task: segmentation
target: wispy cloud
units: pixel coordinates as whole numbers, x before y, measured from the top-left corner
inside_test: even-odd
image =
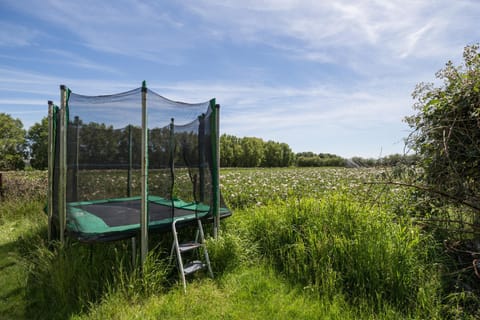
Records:
[[[28,7],[15,1],[6,0],[10,5],[20,11],[26,12],[40,20],[65,29],[77,37],[85,46],[95,50],[159,62],[177,64],[182,59],[171,53],[172,49],[184,48],[189,46],[189,42],[178,41],[178,30],[182,30],[182,24],[172,17],[170,13],[163,8],[161,4],[152,1],[143,3],[136,1],[123,0],[112,2],[93,1],[89,0],[78,2],[61,2],[52,0],[30,1]],[[191,40],[195,39],[191,33]],[[70,42],[76,39],[69,39]]]
[[[480,8],[471,1],[406,1],[402,0],[386,1],[361,0],[357,1],[316,1],[271,1],[252,2],[228,1],[221,4],[213,1],[190,1],[191,9],[203,18],[213,28],[218,28],[224,37],[229,37],[235,41],[252,41],[285,48],[292,52],[296,52],[296,47],[288,48],[292,41],[285,41],[286,38],[301,41],[300,47],[309,49],[304,51],[306,60],[318,56],[323,61],[334,60],[338,48],[355,51],[376,48],[376,53],[371,59],[378,59],[378,54],[404,59],[414,54],[435,56],[451,50],[453,44],[457,48],[466,44],[460,39],[453,38],[447,39],[453,26],[457,32],[466,32],[480,35],[479,30],[472,30],[468,27],[475,18],[473,12],[480,14]],[[473,13],[466,18],[472,21],[464,24],[462,20],[467,12]],[[325,60],[326,53],[331,56]]]
[[[65,64],[74,66],[79,68],[86,69],[94,70],[118,75],[122,73],[116,68],[100,63],[95,62],[82,56],[67,50],[61,49],[56,49],[48,48],[43,51],[50,55],[51,59],[60,60]],[[48,62],[52,62],[50,59]]]
[[[41,105],[46,104],[46,101],[38,99],[0,99],[0,105]]]
[[[465,32],[480,35],[480,31],[470,29],[468,24],[462,27],[465,11],[476,12],[467,19],[477,19],[480,10],[473,1],[417,1],[409,0],[375,1],[369,0],[347,1],[277,1],[273,0],[255,1],[226,1],[220,2],[208,0],[185,1],[180,3],[147,1],[143,2],[123,0],[114,3],[85,0],[81,2],[60,2],[51,0],[29,1],[29,6],[22,6],[21,10],[65,29],[78,37],[87,46],[95,50],[134,57],[169,64],[183,64],[187,58],[183,55],[175,54],[179,49],[193,49],[200,41],[217,40],[235,43],[253,43],[271,46],[276,49],[284,48],[286,54],[312,61],[343,63],[351,63],[342,56],[338,56],[338,51],[347,50],[355,52],[375,48],[376,54],[371,59],[383,60],[389,58],[404,59],[414,55],[434,57],[447,51],[456,50],[466,44],[462,40],[453,38],[447,41],[445,37],[454,29],[458,33]],[[27,37],[27,29],[19,27],[19,37],[11,36],[7,26],[7,31],[0,33],[10,43],[28,43],[32,36]],[[5,0],[12,6],[21,7],[20,2]],[[362,60],[366,57],[359,53],[352,56]],[[189,20],[181,19],[187,15]]]
[[[39,34],[39,31],[20,25],[3,21],[0,21],[0,47],[20,47],[25,46],[32,45]]]

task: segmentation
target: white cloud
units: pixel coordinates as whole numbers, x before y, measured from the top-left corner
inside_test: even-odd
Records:
[[[0,105],[46,105],[46,101],[37,99],[0,99]]]
[[[117,75],[122,73],[117,69],[104,64],[95,62],[82,56],[70,51],[63,49],[58,49],[48,48],[43,50],[52,58],[49,60],[45,60],[43,62],[52,63],[54,59],[63,63],[67,65],[71,65],[83,69],[88,69],[103,72],[111,73]]]

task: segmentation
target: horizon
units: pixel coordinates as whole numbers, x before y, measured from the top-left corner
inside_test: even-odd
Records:
[[[149,88],[168,99],[194,103],[216,98],[221,107],[221,133],[242,137],[251,136],[288,144],[294,153],[307,152],[334,154],[347,159],[352,157],[375,158],[404,153],[404,140],[411,131],[403,118],[415,113],[411,94],[419,82],[436,82],[435,75],[450,59],[456,66],[462,62],[463,47],[480,41],[480,5],[474,0],[446,1],[349,1],[319,2],[282,0],[246,1],[227,1],[219,5],[210,0],[165,1],[161,2],[126,0],[111,2],[86,1],[68,2],[29,0],[23,2],[4,0],[0,4],[0,111],[21,120],[26,130],[46,116],[48,99],[59,104],[59,84],[65,84],[75,93],[92,96],[114,94],[140,87],[145,79]]]

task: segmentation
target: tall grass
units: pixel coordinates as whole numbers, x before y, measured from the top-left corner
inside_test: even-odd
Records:
[[[63,319],[72,313],[81,311],[88,306],[88,303],[97,301],[105,290],[105,286],[112,278],[112,271],[116,267],[113,263],[114,257],[111,251],[99,246],[91,247],[74,244],[63,245],[56,243],[51,250],[47,244],[40,244],[31,254],[28,260],[30,262],[28,266],[27,301],[26,315],[30,318],[40,318]]]
[[[248,238],[258,245],[261,254],[292,283],[297,284],[321,296],[334,297],[340,292],[353,304],[367,300],[371,306],[391,305],[407,314],[418,313],[435,317],[437,313],[441,288],[438,270],[438,257],[439,253],[432,238],[423,234],[407,220],[398,221],[386,212],[364,208],[358,204],[335,194],[323,200],[309,199],[292,200],[250,210],[243,216],[242,227],[248,229]]]
[[[25,314],[26,288],[26,280],[28,276],[28,270],[24,268],[26,256],[32,247],[32,244],[38,240],[42,235],[46,235],[46,217],[43,212],[44,201],[34,200],[16,198],[16,199],[0,201],[0,319],[22,319]]]
[[[26,288],[26,295],[28,303],[26,307],[27,318],[36,319],[64,319],[74,314],[85,312],[93,305],[101,302],[106,297],[117,294],[130,303],[138,302],[142,297],[146,297],[163,292],[169,287],[168,278],[172,270],[166,259],[161,258],[159,254],[153,251],[148,256],[141,269],[132,266],[130,246],[125,242],[110,244],[103,244],[87,245],[76,242],[67,242],[64,246],[57,241],[53,246],[46,243],[41,243],[33,250],[28,258],[28,282]]]

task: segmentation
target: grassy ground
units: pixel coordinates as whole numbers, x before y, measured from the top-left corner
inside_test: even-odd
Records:
[[[28,270],[25,263],[24,256],[25,245],[42,233],[46,234],[46,219],[42,211],[43,202],[37,201],[28,201],[23,203],[17,201],[1,202],[0,213],[0,281],[2,285],[0,291],[0,319],[24,319],[25,307],[25,296],[26,280],[28,276]]]
[[[24,289],[25,285],[23,281],[25,274],[24,270],[19,262],[20,258],[15,249],[15,243],[2,238],[0,241],[0,282],[2,286],[0,297],[0,318],[5,319],[19,319],[23,318],[24,310]]]
[[[223,223],[221,236],[217,240],[209,239],[208,246],[215,274],[214,280],[201,273],[189,281],[186,295],[178,281],[178,276],[167,260],[170,242],[168,237],[152,239],[152,244],[161,243],[150,255],[142,271],[132,266],[129,242],[89,245],[69,242],[64,246],[46,241],[46,217],[42,211],[45,201],[42,197],[43,175],[36,172],[31,180],[23,175],[13,185],[20,198],[10,194],[0,207],[0,319],[266,319],[407,319],[474,318],[475,312],[465,313],[461,306],[445,305],[442,277],[446,260],[439,246],[430,235],[415,225],[403,213],[408,206],[408,194],[402,190],[372,189],[360,182],[378,177],[379,172],[336,169],[281,169],[277,170],[224,170],[222,182],[225,197],[236,214]],[[28,184],[29,192],[22,191],[22,183]]]

